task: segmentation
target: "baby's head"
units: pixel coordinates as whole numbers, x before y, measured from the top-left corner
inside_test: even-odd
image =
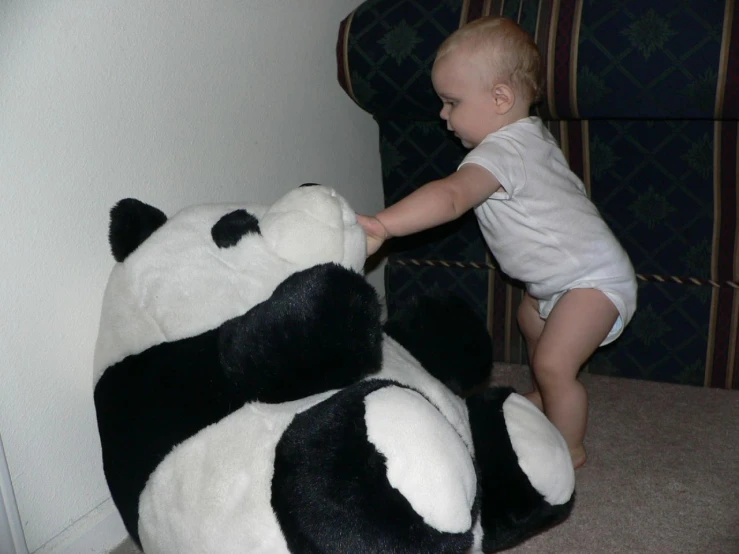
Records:
[[[508,85],[520,100],[524,101],[528,107],[542,97],[542,63],[540,54],[536,44],[531,36],[513,21],[507,18],[490,16],[481,18],[463,26],[452,34],[442,43],[437,52],[435,65],[448,56],[459,54],[464,56],[475,65],[484,86],[490,88],[499,83]]]
[[[498,17],[485,17],[464,26],[450,36],[440,47],[432,71],[433,86],[443,103],[440,117],[447,123],[447,129],[455,134],[466,148],[474,148],[490,134],[529,115],[531,104],[539,98],[541,89],[540,78],[541,59],[536,46],[531,37],[511,20]]]

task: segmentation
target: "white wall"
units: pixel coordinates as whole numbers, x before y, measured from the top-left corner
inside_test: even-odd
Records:
[[[373,211],[381,207],[381,180],[376,124],[347,97],[337,83],[334,51],[339,23],[361,0],[89,0],[0,2],[0,268],[0,427],[29,550],[33,552],[109,498],[102,472],[92,398],[91,367],[102,293],[112,262],[107,243],[107,212],[118,199],[133,195],[170,213],[192,203],[246,200],[269,203],[299,183],[313,181],[336,187],[358,211]],[[370,280],[381,288],[377,271]]]

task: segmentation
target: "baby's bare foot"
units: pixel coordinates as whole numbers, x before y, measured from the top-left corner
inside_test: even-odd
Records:
[[[587,459],[586,451],[582,445],[571,449],[570,448],[570,453],[574,469],[577,469],[584,465]]]

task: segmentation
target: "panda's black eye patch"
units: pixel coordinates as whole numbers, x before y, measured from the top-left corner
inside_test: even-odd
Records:
[[[229,213],[225,215],[212,227],[211,234],[214,241],[219,248],[227,248],[236,245],[242,237],[248,233],[261,233],[257,219],[245,210],[241,209]]]

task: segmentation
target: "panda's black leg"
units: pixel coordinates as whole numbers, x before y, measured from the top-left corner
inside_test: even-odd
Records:
[[[228,377],[266,402],[282,402],[349,385],[379,370],[382,362],[382,334],[379,303],[375,289],[360,275],[336,264],[329,263],[316,266],[292,275],[279,285],[271,297],[242,316],[225,323],[220,330],[219,347],[221,362]]]
[[[528,401],[515,394],[513,389],[508,387],[494,387],[481,394],[474,395],[466,400],[473,439],[480,486],[482,490],[481,521],[483,532],[483,552],[493,552],[509,548],[565,519],[572,509],[574,498],[572,490],[565,486],[562,501],[550,503],[546,500],[543,492],[535,487],[521,466],[523,452],[517,452],[512,442],[511,433],[515,433],[518,441],[524,440],[529,442],[542,441],[554,448],[546,435],[556,432],[541,413],[532,404],[527,412]],[[548,465],[554,468],[561,467],[561,479],[556,469],[551,472],[553,482],[566,482],[568,477],[574,480],[566,444],[562,442],[558,458],[548,456],[546,447],[534,448],[530,451],[541,453],[546,458],[534,463]],[[513,393],[515,402],[506,409],[506,402]],[[526,417],[526,413],[535,413],[535,418]],[[565,461],[564,465],[555,463],[557,459]],[[551,489],[546,483],[544,488]]]
[[[473,541],[472,529],[441,531],[421,515],[429,505],[422,502],[414,505],[406,495],[413,487],[397,487],[389,475],[390,460],[372,440],[368,425],[382,421],[384,410],[376,405],[402,398],[401,404],[425,400],[416,393],[388,381],[370,379],[344,389],[322,402],[296,415],[282,436],[275,450],[274,472],[271,484],[271,504],[291,553],[344,554],[394,553],[399,554],[456,554],[467,552]],[[429,460],[441,460],[439,449],[468,453],[464,444],[434,443],[438,430],[415,425],[420,421],[412,419],[405,424],[416,426],[419,440],[427,444]],[[411,464],[428,478],[419,482],[431,487],[448,479],[457,485],[464,480],[463,475],[453,475],[447,466],[430,463]],[[398,441],[390,454],[401,460],[409,455],[404,441]],[[399,438],[393,431],[403,427],[404,421],[396,421],[389,435]],[[372,398],[377,391],[391,394]],[[418,411],[419,419],[425,418],[426,411]],[[453,499],[438,499],[455,505]],[[456,518],[444,519],[448,524]],[[445,511],[433,509],[439,515]]]

